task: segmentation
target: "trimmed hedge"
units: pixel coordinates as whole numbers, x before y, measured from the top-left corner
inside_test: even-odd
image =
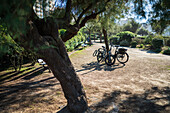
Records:
[[[136,37],[135,36],[135,34],[129,31],[125,31],[123,32],[117,33],[116,35],[120,37],[119,42],[126,40],[129,44],[132,40],[132,38]]]

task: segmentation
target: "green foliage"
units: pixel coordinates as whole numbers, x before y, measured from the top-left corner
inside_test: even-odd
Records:
[[[163,51],[163,54],[168,55],[170,55],[170,48],[168,48],[168,49]]]
[[[11,35],[6,34],[8,35],[0,35],[0,51],[1,55],[0,53],[0,58],[4,55],[8,54],[9,55],[13,55],[13,51],[14,49],[17,53],[22,54],[22,53],[24,50],[22,47],[18,46],[18,44],[9,36]]]
[[[152,42],[153,36],[151,35],[149,35],[145,38],[144,43],[147,44],[151,44]]]
[[[121,37],[117,36],[113,35],[115,36],[111,36],[109,39],[110,43],[116,45],[120,44],[119,43],[119,38]]]
[[[120,41],[119,39],[120,42],[125,40],[129,43],[133,40],[131,39],[135,37],[135,34],[129,31],[125,31],[123,32],[117,33],[116,35],[120,37]]]
[[[139,38],[136,37],[132,39],[132,41],[136,41],[138,43],[136,44],[141,44],[142,42],[143,41]]]
[[[124,40],[123,39],[120,43],[120,47],[121,46],[129,47],[130,45],[130,43],[128,41]]]
[[[141,44],[140,43],[139,48],[143,48],[144,46],[145,45]]]
[[[163,39],[155,38],[152,40],[152,45],[154,48],[155,49],[161,49],[161,48],[163,45]]]
[[[85,43],[86,38],[85,37],[82,32],[82,30],[80,30],[77,34],[76,36],[75,36],[71,39],[65,42],[65,44],[67,51],[74,51],[72,50],[76,49],[76,47],[84,43]]]
[[[166,45],[169,46],[170,46],[170,38],[166,40]]]
[[[66,29],[59,29],[59,32],[60,36],[64,34],[66,31]]]
[[[164,39],[163,36],[159,35],[155,36],[154,38],[160,39]]]
[[[131,43],[131,47],[134,48],[136,48],[137,44],[137,42],[136,41],[132,41]]]
[[[129,31],[135,33],[136,33],[137,29],[141,26],[139,23],[137,23],[133,18],[128,21],[128,22],[123,28],[124,31]]]
[[[142,35],[148,35],[149,33],[149,31],[145,29],[143,27],[137,30],[137,34],[144,36]]]

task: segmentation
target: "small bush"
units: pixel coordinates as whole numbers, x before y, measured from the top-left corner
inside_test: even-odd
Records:
[[[66,31],[66,29],[60,29],[59,32],[60,35],[63,35]]]
[[[121,37],[117,36],[111,36],[113,37],[109,38],[110,43],[114,45],[118,45],[119,43],[119,38]]]
[[[134,48],[136,48],[137,42],[136,41],[132,41],[131,43],[131,47]]]
[[[152,42],[153,36],[149,35],[145,38],[144,43],[147,44],[151,44]]]
[[[141,44],[140,43],[139,48],[143,48],[144,46],[145,45]]]
[[[168,55],[170,55],[170,48],[168,48],[168,49],[163,51],[163,54]]]
[[[135,34],[129,31],[125,31],[123,32],[117,33],[116,35],[120,37],[120,41],[119,39],[120,42],[125,40],[130,43],[132,41],[132,37],[133,39],[135,36]]]
[[[122,46],[129,47],[130,43],[128,41],[124,40],[120,42],[120,46]]]
[[[155,38],[152,40],[152,45],[154,48],[155,49],[160,49],[163,45],[163,39]]]
[[[77,35],[76,35],[72,38],[69,40],[65,42],[65,44],[67,51],[72,51],[78,47],[83,43],[85,43],[86,40],[84,34],[80,31],[82,30],[80,30]]]
[[[136,38],[136,37],[132,39],[132,41],[136,41],[138,43],[136,44],[141,44],[142,42],[142,40],[138,38]]]

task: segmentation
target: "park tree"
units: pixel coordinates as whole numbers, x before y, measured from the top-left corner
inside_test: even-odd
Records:
[[[134,10],[138,16],[142,18],[146,18],[146,11],[145,7],[149,5],[148,4],[150,5],[151,9],[150,11],[147,11],[149,23],[151,24],[152,30],[156,32],[158,34],[162,34],[165,29],[170,25],[170,18],[169,20],[170,16],[169,17],[170,9],[170,2],[166,0],[138,0],[140,1],[136,0],[133,0],[134,6],[135,6]]]
[[[123,27],[123,31],[130,31],[134,33],[136,33],[137,29],[141,27],[141,24],[138,23],[132,18],[130,19],[129,20]]]
[[[114,4],[112,3],[108,4],[106,8],[106,11],[100,14],[99,15],[99,20],[101,27],[102,32],[104,36],[104,40],[107,52],[109,51],[108,37],[108,33],[109,29],[113,28],[111,27],[114,26],[114,21],[117,19],[119,19],[123,17],[124,15],[123,11],[124,12],[127,12],[128,6],[125,4],[128,2],[124,1],[119,1],[119,2]],[[121,10],[120,8],[121,6]]]
[[[142,27],[141,28],[137,30],[137,34],[140,35],[144,36],[142,35],[148,35],[149,33],[150,32]]]
[[[82,28],[86,24],[88,20],[96,18],[100,13],[105,19],[105,16],[111,14],[110,12],[116,12],[115,8],[122,13],[121,6],[125,4],[128,0],[124,1],[125,0],[60,0],[55,4],[59,3],[61,5],[53,5],[58,7],[53,11],[48,14],[46,11],[48,4],[47,0],[38,0],[42,2],[43,14],[42,18],[39,17],[33,8],[35,4],[40,2],[33,0],[0,0],[0,23],[3,27],[7,28],[7,30],[11,37],[21,46],[34,52],[47,63],[47,64],[52,71],[54,75],[59,81],[63,90],[65,98],[67,99],[67,105],[62,112],[82,113],[82,112],[86,111],[88,107],[86,95],[81,82],[75,71],[66,51],[64,43],[65,42],[70,39],[75,35],[76,35],[80,28]],[[143,7],[137,7],[139,6],[143,6],[142,0],[132,0],[136,5],[136,13],[143,16],[143,11],[144,13]],[[58,29],[66,29],[65,33],[59,37]],[[106,27],[103,27],[103,32],[107,33]],[[109,8],[113,9],[106,11],[109,13],[103,13]],[[155,2],[152,0],[154,4]]]
[[[8,32],[18,44],[26,49],[36,52],[37,55],[44,60],[52,71],[54,75],[59,81],[63,90],[65,98],[67,99],[67,106],[65,107],[63,112],[67,111],[75,113],[81,113],[87,110],[88,107],[85,92],[82,83],[77,75],[65,49],[64,42],[70,39],[75,35],[76,35],[80,28],[82,28],[89,19],[95,19],[97,15],[105,11],[106,10],[105,6],[112,0],[83,0],[79,1],[75,0],[61,0],[62,5],[59,5],[55,12],[51,12],[49,16],[43,16],[43,18],[38,17],[33,8],[36,3],[36,0],[21,0],[23,1],[17,0],[13,1],[7,0],[2,0],[0,4],[0,20],[2,25],[7,28]],[[60,38],[59,35],[58,30],[63,28],[67,30]],[[43,10],[46,10],[45,6],[46,0],[43,0]],[[55,14],[62,11],[63,12],[61,15]]]
[[[95,25],[94,24],[94,20],[90,20],[92,21],[86,23],[85,27],[88,32],[89,35],[88,36],[89,44],[92,45],[91,38],[91,34],[93,31],[93,29]]]

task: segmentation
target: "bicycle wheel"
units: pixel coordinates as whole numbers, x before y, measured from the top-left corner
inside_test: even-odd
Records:
[[[124,64],[125,63],[129,60],[129,55],[126,53],[122,54],[118,53],[117,55],[117,59],[120,63]]]
[[[93,57],[97,56],[98,50],[95,50],[93,54]]]
[[[104,54],[103,56],[104,53],[102,52],[98,52],[97,59],[98,63],[102,61],[103,59]]]
[[[114,55],[107,55],[105,59],[105,63],[109,66],[113,65],[115,63],[115,59]]]

